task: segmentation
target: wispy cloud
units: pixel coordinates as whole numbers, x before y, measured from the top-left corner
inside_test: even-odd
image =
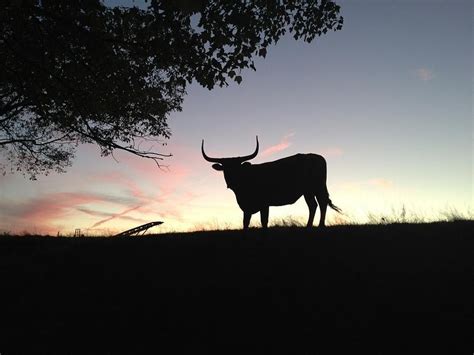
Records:
[[[394,185],[393,181],[384,178],[380,178],[376,177],[378,178],[373,178],[361,181],[349,181],[342,183],[339,187],[344,190],[353,191],[351,192],[366,190],[372,190],[377,189],[386,191],[394,189]]]
[[[128,193],[130,195],[134,198],[142,200],[149,198],[143,192],[141,188],[137,185],[135,181],[134,181],[123,173],[115,172],[111,172],[105,173],[95,175],[92,179],[97,182],[102,183],[118,185],[125,189]]]
[[[19,200],[11,199],[0,199],[0,231],[9,231],[13,233],[20,233],[25,230],[43,234],[69,233],[76,228],[97,231],[105,227],[113,231],[124,229],[155,220],[163,220],[171,225],[177,221],[186,221],[189,217],[189,212],[193,207],[192,203],[199,196],[195,191],[195,186],[201,184],[194,179],[198,159],[200,155],[199,149],[194,149],[189,152],[183,148],[179,151],[184,158],[179,161],[171,161],[168,169],[159,169],[153,162],[128,156],[121,157],[121,166],[114,166],[109,169],[98,169],[87,177],[87,184],[75,183],[61,191],[37,191],[36,196]]]
[[[75,209],[86,214],[93,217],[99,217],[105,219],[112,220],[110,219],[117,218],[123,220],[131,221],[139,223],[143,223],[148,222],[142,218],[138,218],[124,215],[123,213],[115,213],[100,211],[98,210],[85,207],[79,207]],[[134,210],[135,209],[132,209],[127,212],[130,212]],[[105,222],[103,222],[96,222],[101,224]]]
[[[278,144],[269,147],[264,150],[261,154],[262,157],[267,157],[274,154],[284,150],[291,146],[290,138],[295,135],[293,134],[295,133],[289,133],[282,138]]]
[[[432,80],[435,76],[433,71],[432,70],[425,67],[421,67],[423,68],[420,68],[415,71],[416,75],[420,80],[424,81],[428,81]]]
[[[140,208],[142,206],[133,206],[135,207],[125,209],[125,210],[119,213],[113,214],[113,212],[110,216],[95,223],[89,228],[92,229],[96,228],[105,223],[117,218],[123,217],[127,214]]]
[[[376,178],[368,180],[368,183],[369,185],[384,189],[392,189],[394,184],[393,183],[391,180],[389,180],[382,178]]]
[[[56,217],[61,217],[67,214],[73,209],[78,206],[90,203],[103,202],[118,204],[129,204],[137,201],[134,198],[120,197],[104,194],[75,192],[61,192],[48,194],[37,198],[33,198],[25,202],[13,203],[1,203],[2,212],[11,217],[33,220],[47,220]]]
[[[124,197],[98,193],[84,192],[61,192],[57,193],[51,193],[25,201],[20,202],[0,201],[0,208],[2,211],[2,215],[6,217],[9,225],[15,226],[14,229],[17,230],[25,227],[35,226],[39,231],[49,233],[53,232],[59,228],[54,225],[66,222],[69,218],[74,217],[75,213],[78,209],[90,204],[113,204],[121,206],[125,206],[136,205],[138,201],[135,197]]]
[[[134,217],[129,217],[128,213],[135,212],[134,216],[142,216],[149,219],[142,223],[148,222],[152,219],[180,221],[184,219],[186,207],[199,196],[194,192],[189,190],[189,178],[193,172],[190,165],[179,162],[173,162],[169,168],[160,170],[153,164],[149,161],[129,157],[121,160],[129,169],[129,170],[139,174],[139,179],[136,177],[124,172],[117,172],[105,174],[96,177],[96,180],[108,184],[112,184],[127,194],[135,198],[137,202],[135,205],[141,205],[137,210],[126,210],[119,214],[109,213],[100,216],[96,214],[97,217],[103,217],[103,220],[96,222],[92,228],[95,228],[110,221],[112,226],[116,220],[124,220],[128,218],[132,221]],[[127,208],[134,206],[129,204]]]
[[[320,154],[326,157],[337,157],[342,155],[343,153],[343,149],[338,147],[329,147],[327,148],[326,148],[321,151],[320,150]]]
[[[168,218],[180,221],[183,217],[182,212],[183,207],[195,199],[197,195],[183,188],[186,180],[192,172],[189,167],[178,163],[171,164],[170,168],[159,170],[156,165],[142,159],[134,159],[129,157],[121,160],[134,172],[139,172],[140,176],[140,186],[137,181],[137,178],[121,172],[117,172],[105,174],[95,177],[98,181],[116,186],[129,195],[133,196],[140,205],[138,209],[129,208],[120,213],[112,213],[106,212],[100,216],[96,213],[96,217],[106,217],[92,225],[91,229],[95,228],[105,223],[116,220],[124,220],[128,218],[130,221],[134,221],[134,217],[127,216],[128,213],[135,211],[139,215],[146,216],[153,219],[159,219]],[[91,211],[82,211],[86,213]],[[148,220],[142,222],[150,222]]]

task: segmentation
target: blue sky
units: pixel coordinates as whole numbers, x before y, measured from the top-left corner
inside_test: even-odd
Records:
[[[472,110],[473,60],[472,1],[339,1],[345,21],[342,31],[330,33],[308,45],[286,37],[268,51],[267,57],[256,61],[257,71],[244,70],[242,84],[211,91],[195,85],[189,86],[182,112],[171,115],[169,122],[173,135],[164,151],[175,155],[166,162],[170,170],[158,171],[152,163],[119,154],[119,163],[100,157],[94,147],[82,147],[75,164],[67,174],[54,175],[32,182],[20,176],[0,177],[1,199],[0,230],[9,231],[25,230],[67,233],[75,228],[94,231],[119,230],[154,220],[165,220],[168,230],[185,230],[216,226],[240,226],[241,213],[221,174],[213,170],[200,156],[200,142],[204,137],[209,154],[227,156],[248,154],[254,150],[255,135],[259,136],[262,150],[255,163],[276,159],[300,152],[314,152],[326,156],[328,163],[328,185],[332,200],[352,219],[363,221],[370,214],[387,213],[404,205],[411,211],[431,218],[450,208],[466,211],[473,207],[473,117]],[[270,209],[270,222],[289,216],[306,220],[307,210],[303,200],[295,205]],[[330,213],[329,221],[339,222],[335,213]]]

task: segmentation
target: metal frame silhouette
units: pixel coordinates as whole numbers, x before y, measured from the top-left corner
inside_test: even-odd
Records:
[[[144,235],[147,231],[151,227],[163,224],[165,222],[159,221],[154,221],[156,222],[152,222],[133,228],[125,231],[118,234],[114,235],[114,237],[123,237],[136,235],[138,236],[140,232],[144,232],[141,234]]]

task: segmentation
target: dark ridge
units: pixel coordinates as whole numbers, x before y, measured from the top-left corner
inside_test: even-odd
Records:
[[[2,306],[0,317],[0,353],[5,354],[23,354],[210,353],[265,353],[324,354],[355,353],[374,354],[471,353],[473,348],[474,300],[474,221],[444,223],[349,226],[333,226],[323,230],[299,228],[250,229],[245,235],[242,231],[203,232],[120,238],[0,237],[0,271]]]

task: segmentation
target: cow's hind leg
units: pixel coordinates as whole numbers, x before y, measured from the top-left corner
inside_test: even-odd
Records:
[[[244,211],[243,222],[243,229],[246,230],[248,229],[250,222],[252,214]]]
[[[268,224],[269,212],[269,208],[268,206],[260,210],[261,222],[263,228],[267,228]]]
[[[323,190],[318,192],[316,195],[318,201],[320,206],[320,220],[319,227],[321,228],[325,227],[325,220],[327,208],[329,200],[329,197],[326,189]]]
[[[304,197],[309,209],[309,217],[307,225],[307,227],[312,227],[316,211],[318,204],[313,194],[305,194]]]

